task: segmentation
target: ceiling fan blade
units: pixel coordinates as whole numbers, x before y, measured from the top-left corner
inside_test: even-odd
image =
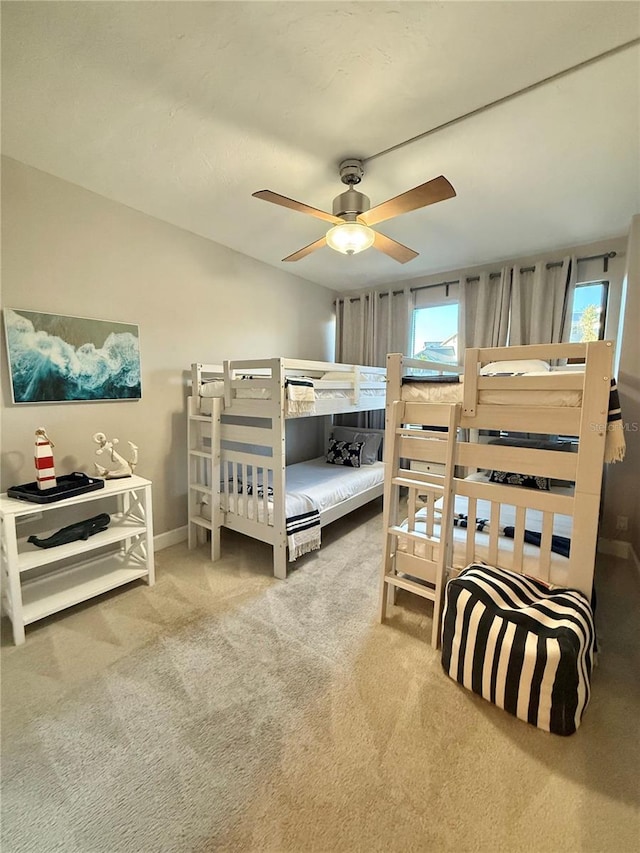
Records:
[[[308,245],[294,253],[284,258],[282,262],[290,262],[297,261],[303,258],[326,245],[326,237],[324,236],[313,243]]]
[[[400,263],[404,264],[409,261],[418,256],[418,253],[398,242],[379,232],[375,232],[374,247]]]
[[[299,212],[304,213],[334,224],[340,224],[345,220],[326,212],[268,190],[262,190],[251,194],[255,197]]]
[[[456,193],[449,181],[443,175],[382,203],[359,215],[357,220],[367,225],[371,226],[405,213],[454,197]]]

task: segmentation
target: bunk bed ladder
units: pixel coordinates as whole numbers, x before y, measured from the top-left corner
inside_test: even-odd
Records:
[[[434,602],[432,637],[432,646],[439,647],[445,577],[452,542],[453,520],[453,487],[458,427],[460,420],[460,404],[405,403],[397,400],[392,406],[387,428],[387,465],[384,500],[384,551],[380,589],[380,622],[386,618],[390,593],[394,604],[396,589],[404,589]],[[406,525],[396,525],[400,508],[400,488],[408,488]],[[436,463],[442,473],[428,473],[411,467],[411,461]],[[418,502],[423,502],[424,531],[415,529]],[[398,551],[398,541],[400,537],[412,547],[410,553]],[[416,424],[427,424],[439,430],[417,429]],[[419,556],[414,553],[418,545],[427,553]],[[436,524],[441,536],[434,535]],[[436,502],[441,499],[441,503],[436,509]]]

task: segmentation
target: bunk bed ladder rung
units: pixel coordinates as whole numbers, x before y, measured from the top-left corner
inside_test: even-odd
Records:
[[[460,404],[436,404],[424,407],[426,429],[406,429],[405,424],[405,402],[394,401],[387,416],[386,433],[387,438],[384,513],[385,544],[381,580],[380,621],[384,621],[390,594],[395,603],[395,590],[401,589],[434,601],[432,644],[437,647],[440,637],[440,626],[449,543],[446,539],[452,537],[453,488],[460,409]],[[412,458],[419,462],[432,461],[441,465],[444,459],[444,473],[423,473],[404,467],[407,453],[416,453]],[[407,518],[405,523],[399,525],[401,488],[408,489]],[[439,426],[445,425],[445,431],[434,433],[429,430],[429,417]],[[425,505],[417,511],[418,498],[425,500]]]
[[[438,475],[433,475],[433,478],[439,477],[442,482],[440,483],[423,481],[402,476],[398,476],[392,477],[392,484],[409,488],[415,488],[425,492],[433,489],[442,492],[444,489],[444,484],[445,478]]]
[[[392,526],[388,528],[388,533],[392,536],[399,537],[399,536],[419,542],[429,543],[435,545],[441,545],[441,538],[432,536],[398,526]]]
[[[408,579],[397,575],[387,575],[385,578],[386,583],[395,587],[403,589],[435,602],[435,588]]]

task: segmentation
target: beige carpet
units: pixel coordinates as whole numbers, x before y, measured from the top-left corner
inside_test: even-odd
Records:
[[[403,595],[392,621],[381,627],[376,621],[381,519],[378,502],[323,530],[323,550],[303,558],[285,583],[270,576],[270,548],[229,532],[223,539],[224,560],[212,566],[204,549],[190,553],[182,544],[158,553],[158,584],[152,589],[136,584],[29,628],[25,646],[14,648],[5,624],[2,651],[2,853],[156,853],[230,851],[487,851],[495,852],[639,851],[640,688],[637,625],[640,590],[632,564],[604,557],[599,568],[599,622],[602,653],[593,680],[593,698],[580,730],[570,739],[549,735],[515,719],[455,685],[444,674],[430,644],[430,604]]]

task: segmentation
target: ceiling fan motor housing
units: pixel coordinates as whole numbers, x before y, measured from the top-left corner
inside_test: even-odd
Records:
[[[355,221],[356,216],[370,209],[370,201],[368,197],[354,189],[352,187],[335,198],[333,202],[333,214],[345,219],[345,221]]]

